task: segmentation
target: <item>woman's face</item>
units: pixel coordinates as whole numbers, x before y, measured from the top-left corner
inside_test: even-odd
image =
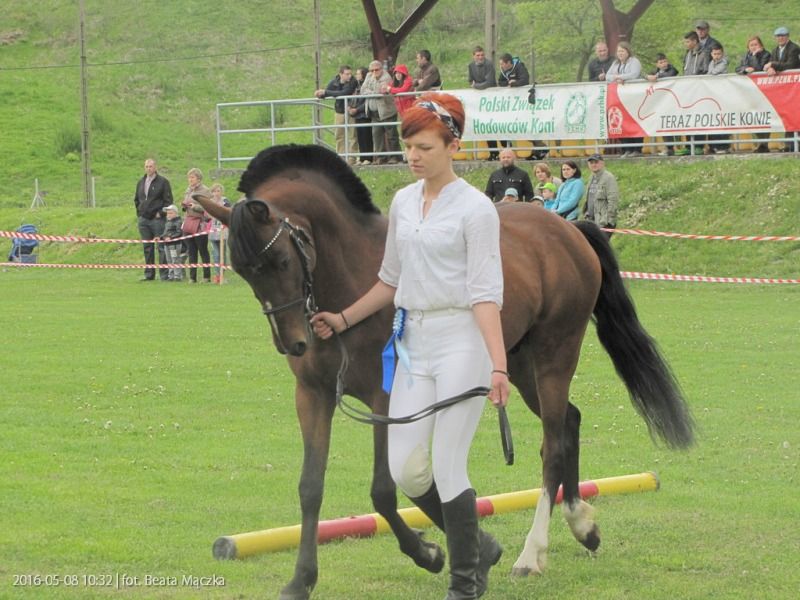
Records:
[[[575,169],[569,165],[567,164],[563,164],[561,168],[561,171],[562,175],[565,180],[570,178],[574,175],[575,171]]]
[[[218,188],[213,188],[211,191],[213,200],[218,204],[222,204],[222,191]]]
[[[620,62],[624,62],[629,58],[629,54],[627,50],[624,48],[620,46],[619,45],[616,51],[616,55],[618,59]]]
[[[535,177],[541,182],[545,182],[547,179],[547,175],[542,169],[538,168],[534,170]]]
[[[406,148],[405,152],[410,169],[417,179],[431,179],[442,175],[451,170],[453,157],[459,148],[458,140],[454,139],[449,145],[445,143],[438,131],[428,129],[420,132],[403,140]]]
[[[187,179],[190,187],[194,187],[198,185],[200,181],[196,174],[192,173],[187,176]]]
[[[750,40],[748,43],[748,48],[750,52],[754,54],[763,50],[763,46],[757,41],[759,40]]]

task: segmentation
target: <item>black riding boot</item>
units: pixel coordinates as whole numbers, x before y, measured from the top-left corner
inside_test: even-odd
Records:
[[[479,544],[479,561],[476,574],[476,598],[482,597],[488,588],[488,572],[500,559],[503,552],[502,546],[488,533],[479,528],[478,534]],[[409,499],[423,511],[440,530],[445,531],[444,518],[442,512],[442,504],[435,482],[424,495]]]
[[[450,585],[445,600],[473,600],[477,598],[477,587],[476,578],[479,559],[478,540],[478,520],[475,502],[476,496],[474,489],[467,489],[451,501],[442,504],[442,512],[444,519],[450,567]]]

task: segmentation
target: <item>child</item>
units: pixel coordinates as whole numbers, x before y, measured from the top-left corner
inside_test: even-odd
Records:
[[[221,261],[221,252],[220,248],[223,231],[225,227],[219,220],[211,218],[207,225],[208,236],[211,243],[212,255],[212,261],[215,265],[215,274],[212,279],[212,283],[221,283],[222,277],[221,269],[220,265]],[[215,183],[211,188],[212,199],[219,204],[230,208],[231,204],[224,194],[224,188],[220,183]]]
[[[555,184],[548,182],[539,187],[543,202],[543,207],[547,210],[554,211],[556,204],[555,198],[557,191],[557,187]]]
[[[517,202],[519,199],[519,194],[516,188],[510,187],[505,190],[503,198],[499,201],[504,203],[511,202]]]
[[[663,78],[678,76],[678,70],[670,63],[665,54],[660,53],[656,55],[656,70],[647,75],[647,80],[653,82]],[[663,140],[667,144],[665,154],[668,156],[676,155],[675,142],[681,141],[679,136],[664,136]],[[678,149],[678,155],[688,155],[688,149]]]
[[[164,232],[162,238],[165,242],[165,251],[167,263],[171,265],[181,264],[181,247],[182,245],[180,241],[168,241],[183,237],[182,226],[182,221],[174,204],[171,204],[164,209],[166,217],[166,222]],[[182,281],[183,277],[183,268],[171,266],[168,271],[168,281]]]

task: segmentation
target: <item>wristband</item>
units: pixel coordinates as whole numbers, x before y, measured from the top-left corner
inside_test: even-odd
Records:
[[[508,372],[504,370],[495,369],[491,371],[493,372],[491,373],[497,373],[505,375],[506,377],[510,379],[510,376]]]
[[[350,327],[350,325],[344,315],[343,311],[339,313],[345,325],[345,330],[349,329]]]

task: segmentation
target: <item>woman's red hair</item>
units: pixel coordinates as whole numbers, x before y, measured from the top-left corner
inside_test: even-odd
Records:
[[[401,131],[401,137],[405,139],[425,130],[436,130],[447,145],[456,138],[451,131],[436,114],[425,108],[417,106],[418,102],[428,101],[438,104],[450,114],[459,130],[463,133],[465,120],[465,112],[461,101],[452,94],[428,92],[420,96],[410,108],[406,110],[402,118]]]

